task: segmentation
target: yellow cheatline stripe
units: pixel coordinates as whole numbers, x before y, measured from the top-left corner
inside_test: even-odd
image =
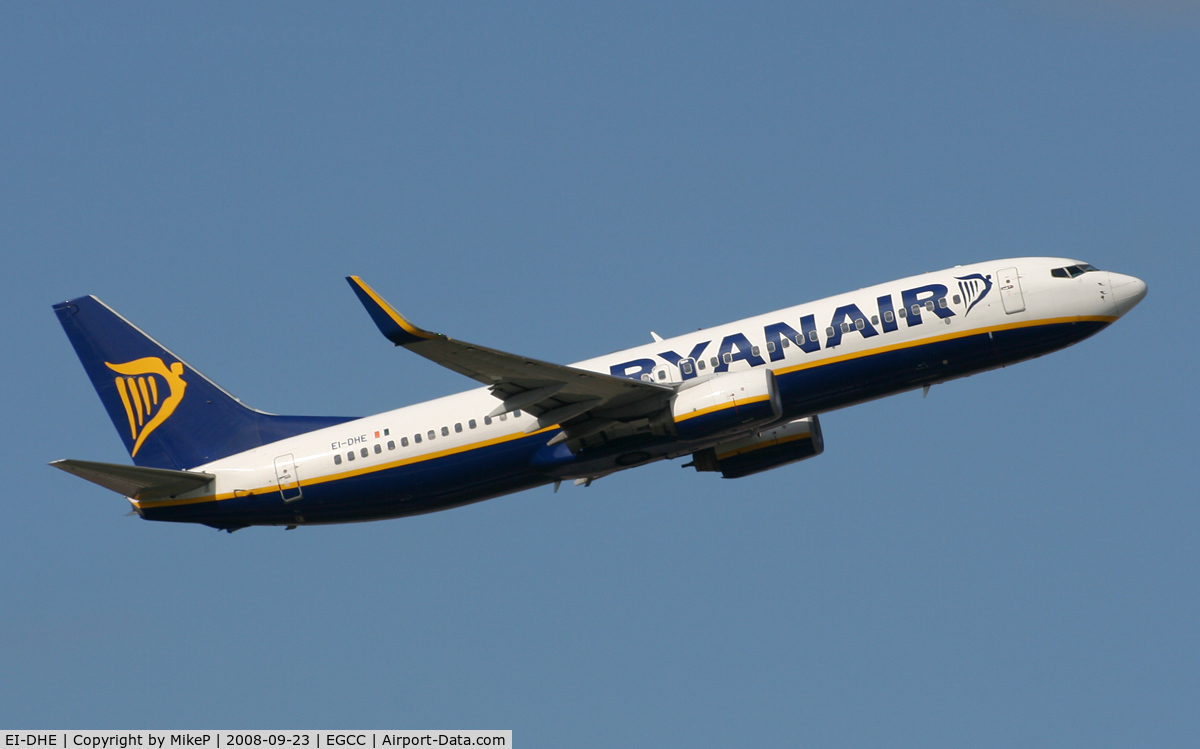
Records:
[[[357,276],[351,276],[355,283],[386,313],[405,331],[415,336],[428,339],[437,338],[436,334],[431,333],[417,327],[409,322],[387,302]]]
[[[903,349],[937,343],[965,337],[1028,327],[1081,322],[1113,322],[1119,318],[1112,316],[1085,316],[1083,317],[1054,318],[1017,322],[997,326],[964,330],[933,337],[918,339],[841,355],[807,362],[793,366],[774,370],[777,376],[794,372]]]
[[[299,482],[301,486],[312,486],[427,461],[541,434],[559,429],[558,424],[527,434],[519,432],[458,447],[370,466],[334,474],[330,474]],[[240,490],[214,495],[190,498],[155,501],[143,501],[131,500],[135,506],[143,508],[153,508],[219,501],[236,497],[241,498],[266,494],[272,494],[278,491],[276,485],[250,490]]]
[[[693,418],[725,409],[748,405],[769,400],[770,395],[763,395],[745,399],[736,399],[730,402],[716,405],[690,412],[681,416],[675,417],[675,422],[678,423]]]
[[[764,442],[739,449],[730,452],[717,455],[717,459],[720,460],[754,451],[760,449],[792,441],[803,439],[807,439],[811,437],[811,432],[789,436],[783,439],[779,439],[769,442]]]

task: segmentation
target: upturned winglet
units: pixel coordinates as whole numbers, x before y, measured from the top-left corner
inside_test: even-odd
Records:
[[[364,282],[357,276],[348,276],[347,280],[355,293],[383,335],[398,346],[443,337],[438,334],[424,330],[414,325],[406,319]]]

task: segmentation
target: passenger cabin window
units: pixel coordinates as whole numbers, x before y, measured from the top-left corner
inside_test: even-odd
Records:
[[[835,331],[833,327],[827,327],[825,331],[826,337],[828,338],[832,337],[835,333]]]
[[[879,325],[879,318],[876,314],[871,317],[871,321],[872,325]]]
[[[687,375],[693,373],[693,368],[692,364],[690,360],[684,360],[680,365],[680,369],[682,374]]]
[[[883,318],[885,322],[890,323],[894,321],[895,317],[893,312],[889,310],[885,312]]]
[[[733,358],[731,353],[725,353],[722,358],[725,363],[728,364],[732,363]]]
[[[427,439],[431,441],[436,438],[436,430],[429,430],[426,434]]]
[[[854,326],[857,330],[861,331],[865,329],[865,320],[861,318],[855,320]]]
[[[719,361],[717,357],[711,357],[710,362],[711,366],[715,368],[719,366]]]
[[[906,318],[907,313],[905,308],[902,307],[897,311],[898,317],[902,318]]]
[[[369,456],[368,449],[365,447],[361,448],[360,453],[361,457],[365,458]]]
[[[703,359],[699,359],[698,361],[697,359],[697,368],[700,370],[704,370],[706,367],[706,363]]]
[[[913,304],[911,309],[912,315],[920,315],[921,305],[917,304]]]
[[[387,446],[388,450],[395,450],[396,448],[396,443],[390,440],[387,442]]]
[[[409,445],[409,441],[407,437],[402,437],[401,440],[401,446],[404,447],[408,447]]]
[[[339,465],[343,462],[341,454],[334,454],[333,461],[335,465]]]
[[[414,435],[414,443],[418,444],[422,442],[422,436],[418,433]]]
[[[490,416],[485,416],[484,419],[484,424],[487,425],[491,425],[492,423],[492,417]]]
[[[957,294],[953,296],[953,303],[957,305],[962,303],[961,302],[961,296]]]
[[[809,337],[810,341],[814,342],[818,342],[819,338],[819,334],[815,330],[809,331]]]
[[[657,372],[657,376],[659,380],[665,380],[666,378],[666,371],[662,369],[661,369]]]
[[[774,343],[769,341],[766,345],[766,349],[768,353],[773,353],[776,351],[776,347]],[[784,339],[785,344],[786,346],[786,339]]]
[[[848,333],[851,328],[851,324],[848,322],[843,322],[840,327],[842,333]]]
[[[934,311],[935,307],[933,300],[929,300],[924,305],[927,310],[931,312]]]
[[[460,423],[456,423],[454,427],[455,432],[460,434],[463,430],[462,424]]]
[[[518,418],[521,416],[521,412],[519,409],[515,409],[512,413],[514,418]]]
[[[508,416],[507,413],[503,413],[505,414],[500,414],[499,419],[502,422],[506,421]]]
[[[789,347],[790,343],[788,338],[782,336],[781,341],[781,347],[785,348]],[[773,350],[773,343],[768,343],[768,350],[769,352]]]
[[[947,298],[943,297],[938,299],[938,307],[944,309],[948,307],[948,303]]]
[[[379,444],[377,442],[374,446],[374,452],[379,455],[382,451],[382,446]]]
[[[477,423],[475,419],[470,419],[468,423],[468,427],[471,429],[476,429],[477,427]]]
[[[760,350],[758,346],[752,346],[752,354],[755,358],[760,356]]]
[[[348,461],[352,461],[351,462],[355,460],[355,455],[354,451],[349,451],[346,456]]]
[[[445,426],[441,427],[441,435],[444,436],[448,436],[449,434],[449,430],[448,426]]]

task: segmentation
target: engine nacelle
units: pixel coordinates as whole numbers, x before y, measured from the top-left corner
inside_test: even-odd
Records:
[[[671,400],[671,410],[677,433],[682,439],[692,439],[718,435],[722,433],[748,429],[774,421],[782,415],[781,402],[773,372],[765,368],[718,375],[680,390]]]
[[[823,453],[823,437],[817,416],[812,416],[763,429],[750,436],[725,443],[694,453],[692,465],[698,471],[718,471],[725,478],[738,478],[809,458]]]

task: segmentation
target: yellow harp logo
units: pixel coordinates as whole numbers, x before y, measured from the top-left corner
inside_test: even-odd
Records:
[[[183,365],[176,361],[168,367],[160,357],[147,357],[121,364],[105,363],[109,368],[118,374],[115,384],[128,418],[134,444],[130,456],[136,456],[145,439],[172,414],[183,398],[186,382],[182,379]]]

